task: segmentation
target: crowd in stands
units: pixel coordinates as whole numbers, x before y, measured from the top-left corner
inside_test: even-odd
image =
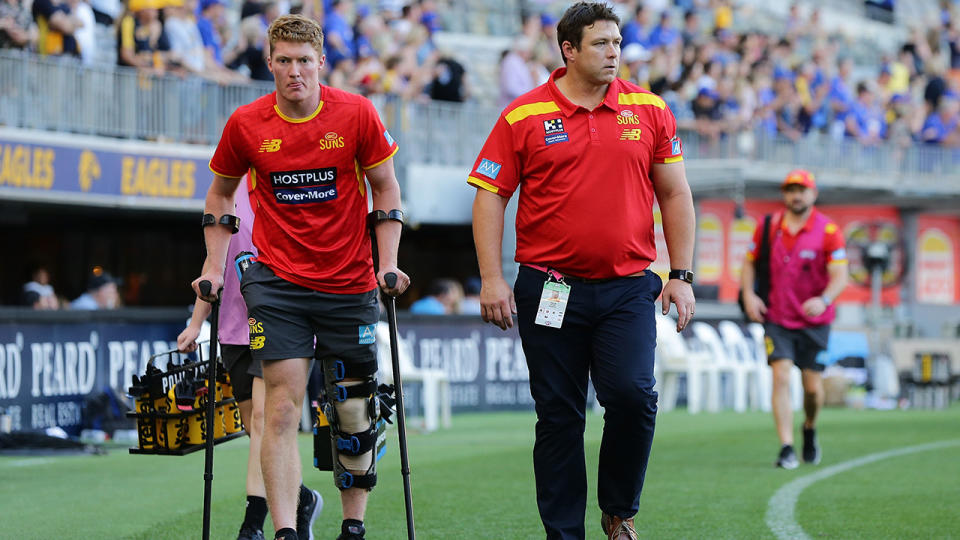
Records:
[[[115,309],[122,304],[119,292],[120,281],[100,267],[95,267],[89,275],[85,292],[72,301],[56,293],[52,284],[49,270],[43,266],[38,266],[32,271],[30,280],[22,286],[21,305],[37,310],[57,310],[61,309],[86,310]]]
[[[385,94],[402,97],[462,101],[470,97],[466,69],[459,62],[437,50],[430,36],[441,27],[434,0],[380,1],[377,11],[349,0],[308,0],[300,3],[283,0],[136,0],[0,0],[0,48],[30,49],[42,55],[74,57],[89,65],[102,58],[150,73],[201,77],[225,84],[252,80],[273,81],[266,62],[266,29],[282,13],[301,13],[321,21],[325,30],[326,66],[323,83],[366,95]],[[115,53],[102,50],[105,46],[115,48]]]
[[[622,19],[622,75],[664,97],[683,127],[697,131],[706,141],[716,141],[734,132],[751,130],[796,140],[812,134],[873,145],[887,141],[904,146],[916,142],[948,146],[960,145],[960,19],[956,3],[944,0],[941,21],[929,27],[911,29],[910,38],[896,51],[866,65],[857,65],[847,51],[850,37],[825,33],[818,9],[799,2],[792,7],[779,32],[738,31],[735,22],[741,11],[734,0],[608,0]],[[305,0],[139,0],[11,0],[0,0],[0,47],[33,49],[40,54],[74,56],[89,64],[104,55],[98,35],[113,36],[116,63],[155,73],[194,75],[223,83],[272,79],[265,61],[265,29],[280,13],[299,12],[321,21],[325,29],[327,62],[323,83],[366,95],[380,94],[422,100],[466,101],[472,99],[470,66],[464,66],[456,51],[442,51],[432,37],[443,25],[442,13],[453,0]],[[548,0],[526,0],[521,32],[500,58],[499,105],[503,105],[546,80],[552,70],[562,65],[556,34],[556,17],[564,6]]]
[[[733,31],[735,13],[728,0],[715,0],[711,20],[704,21],[700,12],[687,9],[676,23],[671,9],[652,13],[649,7],[637,6],[623,29],[623,75],[663,96],[677,114],[680,125],[693,129],[708,140],[716,140],[729,132],[750,129],[795,140],[811,135],[824,135],[836,140],[855,140],[864,145],[876,145],[886,141],[902,146],[917,142],[950,146],[960,143],[957,126],[960,115],[960,19],[953,4],[945,3],[939,26],[912,30],[910,37],[895,53],[884,54],[879,62],[858,66],[848,54],[848,37],[824,32],[818,9],[806,9],[799,3],[793,5],[778,35]]]
[[[960,147],[960,6],[957,2],[943,0],[940,21],[926,28],[911,28],[909,38],[896,51],[857,66],[849,52],[851,36],[825,32],[819,9],[796,2],[777,33],[736,30],[735,20],[739,12],[733,0],[627,0],[610,3],[621,18],[622,36],[621,76],[662,96],[675,113],[680,127],[696,131],[705,142],[716,142],[732,133],[749,131],[796,140],[810,136],[824,136],[836,141],[849,140],[870,146],[888,142],[902,146],[918,143]],[[501,106],[546,80],[551,70],[561,65],[555,37],[555,20],[550,14],[527,16],[522,34],[501,61],[500,102]]]

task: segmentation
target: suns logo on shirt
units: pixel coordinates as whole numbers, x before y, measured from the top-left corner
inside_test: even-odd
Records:
[[[641,123],[639,117],[637,117],[633,111],[625,109],[621,111],[617,117],[617,121],[618,125],[631,124],[636,125]]]
[[[621,134],[620,139],[622,141],[641,141],[641,136],[642,130],[639,128],[634,128],[632,129],[624,129]]]
[[[320,150],[324,150],[342,148],[344,147],[344,138],[335,132],[329,132],[325,134],[323,139],[318,142],[318,146]]]
[[[279,151],[281,145],[282,139],[264,139],[260,146],[259,151],[260,153],[269,152],[275,152]]]

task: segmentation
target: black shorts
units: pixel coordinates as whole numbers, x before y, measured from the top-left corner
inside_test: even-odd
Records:
[[[221,356],[225,368],[229,374],[234,396],[238,402],[251,399],[253,378],[262,378],[262,365],[260,361],[253,359],[249,346],[232,344],[221,344]]]
[[[376,362],[375,330],[379,317],[379,307],[376,288],[361,294],[335,294],[316,291],[287,281],[275,275],[271,269],[262,263],[255,263],[244,273],[241,283],[241,291],[247,305],[250,329],[250,347],[253,357],[262,362],[294,358],[335,357],[349,363]]]
[[[765,343],[768,356],[768,363],[781,359],[791,359],[798,368],[821,372],[825,369],[825,365],[817,362],[817,355],[826,349],[830,330],[830,325],[824,325],[798,329],[790,329],[771,322],[764,323],[765,331]]]

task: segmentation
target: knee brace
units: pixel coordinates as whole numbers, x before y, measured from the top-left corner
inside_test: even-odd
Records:
[[[372,489],[376,483],[376,462],[385,450],[385,425],[382,419],[377,383],[374,377],[378,366],[375,361],[347,366],[342,360],[331,358],[321,359],[324,378],[320,408],[329,425],[332,468],[335,484],[341,490],[353,487]],[[355,474],[350,471],[363,470],[364,474]]]

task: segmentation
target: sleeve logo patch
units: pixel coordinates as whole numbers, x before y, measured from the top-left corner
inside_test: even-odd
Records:
[[[502,167],[502,165],[487,159],[482,159],[476,170],[476,172],[484,175],[491,179],[496,179]]]
[[[846,252],[844,248],[839,248],[831,253],[831,259],[835,261],[839,260],[843,260],[847,258]]]
[[[682,154],[682,144],[680,139],[676,135],[670,140],[671,146],[671,153],[674,157]]]
[[[383,131],[383,135],[388,144],[388,145],[392,146],[395,142],[395,141],[391,135],[390,135],[388,130]]]

